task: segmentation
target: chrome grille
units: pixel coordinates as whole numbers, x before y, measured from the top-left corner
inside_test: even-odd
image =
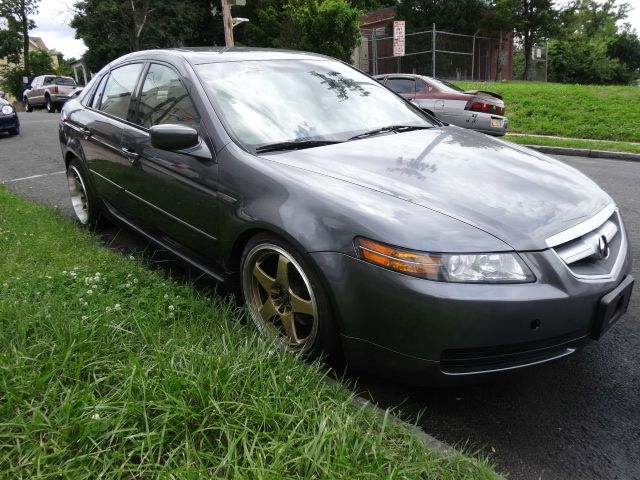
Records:
[[[567,243],[559,246],[555,248],[556,253],[562,258],[565,263],[569,265],[589,257],[594,256],[597,258],[601,258],[599,247],[600,238],[604,236],[609,244],[613,241],[619,230],[616,224],[612,220],[607,220],[604,224],[592,232]]]
[[[615,207],[611,206],[585,223],[570,229],[576,236],[568,239],[565,231],[546,240],[553,250],[576,277],[592,280],[603,279],[609,279],[617,274],[626,253],[627,246],[622,221]],[[553,240],[562,237],[562,244]],[[605,212],[607,216],[602,215]]]

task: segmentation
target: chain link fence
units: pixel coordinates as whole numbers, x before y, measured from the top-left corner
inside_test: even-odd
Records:
[[[405,55],[401,57],[393,57],[393,39],[384,28],[361,30],[362,42],[357,57],[357,66],[373,75],[393,73],[412,73],[453,80],[482,81],[511,78],[512,43],[510,34],[502,40],[478,35],[464,35],[436,30],[435,23],[432,30],[405,34]]]

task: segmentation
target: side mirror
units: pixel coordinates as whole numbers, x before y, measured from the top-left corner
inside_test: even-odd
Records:
[[[182,125],[172,124],[156,125],[150,128],[150,141],[152,146],[159,149],[172,151],[188,149],[199,145],[199,137],[197,132],[194,128]]]

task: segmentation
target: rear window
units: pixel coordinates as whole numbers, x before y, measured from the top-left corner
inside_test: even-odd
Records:
[[[414,94],[416,90],[416,86],[414,78],[389,78],[386,85],[391,89],[397,93],[403,94]]]
[[[57,77],[53,80],[56,85],[67,86],[76,86],[76,82],[72,78],[64,77]]]

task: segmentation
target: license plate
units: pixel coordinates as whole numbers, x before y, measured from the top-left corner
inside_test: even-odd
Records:
[[[629,274],[616,289],[601,298],[599,305],[596,319],[590,336],[596,340],[602,337],[619,319],[623,314],[627,311],[633,287],[634,279]]]
[[[502,121],[499,119],[491,119],[491,127],[495,127],[497,128],[501,127],[501,125]]]

